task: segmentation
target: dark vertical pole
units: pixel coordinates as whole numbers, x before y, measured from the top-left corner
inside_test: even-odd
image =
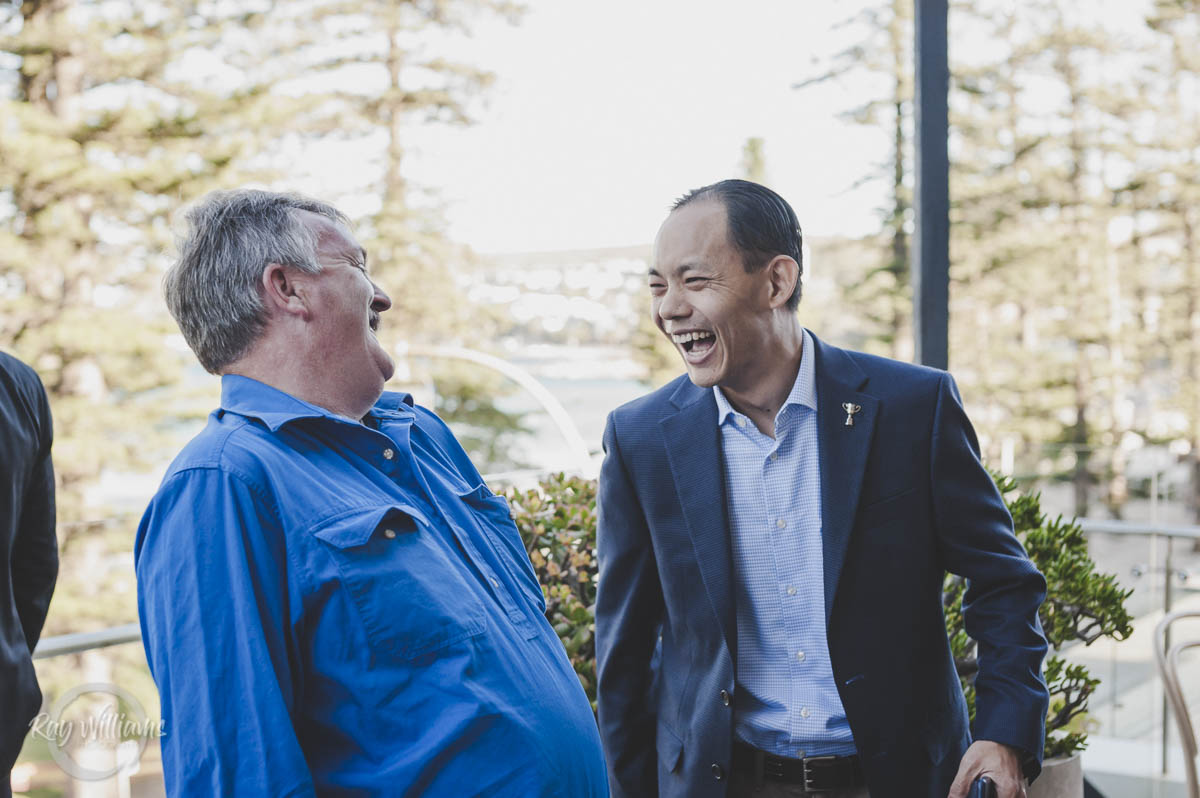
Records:
[[[947,48],[947,0],[915,0],[915,106],[916,140],[915,225],[913,271],[915,356],[919,363],[943,369],[948,367],[949,169],[947,145],[948,129],[947,95],[949,74]]]

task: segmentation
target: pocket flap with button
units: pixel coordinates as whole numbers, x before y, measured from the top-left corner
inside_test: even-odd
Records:
[[[422,512],[402,502],[342,511],[310,528],[311,535],[326,544],[329,561],[346,590],[345,595],[360,615],[369,644],[376,653],[390,661],[410,661],[419,657],[433,656],[484,631],[486,622],[483,602],[469,579],[469,568],[452,542],[439,533]]]
[[[494,494],[483,484],[459,495],[461,499],[482,516],[485,522],[480,524],[501,556],[507,560],[511,572],[514,567],[518,573],[518,581],[522,582],[541,613],[545,612],[545,599],[521,537],[512,518],[513,514],[505,498]]]
[[[675,772],[680,765],[683,749],[683,743],[677,734],[662,722],[657,724],[656,745],[660,763],[668,772]]]
[[[406,504],[395,504],[349,510],[318,523],[311,531],[314,536],[339,549],[344,549],[364,545],[378,532],[384,533],[389,530],[396,534],[415,531],[418,522],[428,526],[428,521],[421,512]]]
[[[485,510],[490,510],[498,513],[502,512],[503,516],[511,520],[512,515],[506,499],[491,492],[486,485],[481,484],[460,494],[460,498],[468,503]]]

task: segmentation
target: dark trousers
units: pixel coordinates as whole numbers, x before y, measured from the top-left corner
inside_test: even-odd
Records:
[[[733,772],[728,798],[870,798],[866,786],[829,792],[815,793],[806,792],[801,785],[765,780],[761,788],[756,789],[753,776],[742,772]]]

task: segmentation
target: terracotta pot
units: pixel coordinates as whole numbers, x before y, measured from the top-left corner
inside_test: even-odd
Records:
[[[1028,798],[1083,798],[1084,792],[1082,767],[1080,754],[1076,753],[1068,757],[1057,757],[1044,761],[1042,772],[1028,790]]]

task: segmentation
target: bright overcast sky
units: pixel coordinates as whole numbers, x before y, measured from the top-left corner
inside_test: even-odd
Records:
[[[764,0],[524,0],[528,11],[515,27],[495,20],[480,20],[471,39],[438,44],[435,50],[495,72],[496,79],[474,126],[463,128],[429,125],[411,128],[406,152],[406,172],[415,185],[432,189],[444,209],[451,237],[481,252],[520,252],[632,245],[650,243],[672,200],[689,189],[739,173],[744,142],[751,137],[764,138],[768,182],[794,205],[807,236],[861,235],[878,229],[887,187],[881,180],[852,188],[888,157],[888,130],[841,121],[838,113],[888,92],[888,79],[862,71],[796,92],[791,84],[818,74],[835,54],[862,35],[856,26],[838,25],[855,16],[869,0]],[[340,154],[333,145],[314,159],[312,191],[328,197],[362,159],[361,145]],[[1095,0],[1095,21],[1122,32],[1137,29],[1147,0]],[[351,214],[371,212],[365,196],[338,198]]]
[[[743,145],[750,136],[764,138],[769,182],[795,206],[808,236],[864,232],[877,228],[883,185],[850,192],[849,187],[886,154],[887,135],[836,120],[837,112],[867,92],[860,79],[795,91],[790,84],[815,73],[814,58],[824,58],[846,44],[851,34],[832,28],[861,6],[860,0],[832,3],[792,0],[743,0],[737,3],[672,0],[527,0],[528,11],[518,25],[480,24],[467,49],[472,60],[497,76],[477,125],[463,129],[427,128],[415,132],[410,143],[409,176],[418,184],[436,189],[446,209],[450,235],[482,252],[556,250],[649,243],[672,200],[687,189],[738,174]]]

